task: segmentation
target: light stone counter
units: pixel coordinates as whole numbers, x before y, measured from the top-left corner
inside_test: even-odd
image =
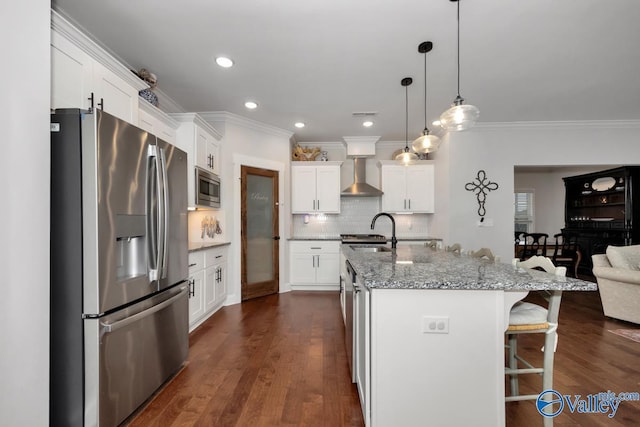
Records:
[[[400,246],[395,251],[371,253],[354,250],[348,245],[342,245],[343,252],[356,271],[359,281],[371,289],[438,289],[528,291],[538,290],[593,291],[597,290],[597,284],[568,277],[561,277],[535,270],[516,268],[509,264],[491,262],[440,250],[436,251],[430,248],[421,246]]]

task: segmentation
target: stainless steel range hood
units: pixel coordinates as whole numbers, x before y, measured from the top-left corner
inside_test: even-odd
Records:
[[[382,191],[366,183],[366,157],[354,157],[354,182],[348,187],[341,192],[341,196],[377,197],[383,195]]]

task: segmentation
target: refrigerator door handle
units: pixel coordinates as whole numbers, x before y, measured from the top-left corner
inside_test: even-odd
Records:
[[[172,304],[177,300],[182,297],[183,293],[186,291],[187,287],[183,286],[178,294],[162,302],[136,314],[121,320],[108,324],[100,322],[102,331],[101,336],[107,333],[110,333],[127,326],[153,314]]]
[[[158,176],[159,174],[159,193],[161,191],[161,196],[159,202],[159,208],[160,216],[159,220],[158,259],[158,279],[166,278],[167,252],[167,248],[169,208],[168,204],[169,200],[167,176],[167,169],[165,156],[165,152],[163,148],[158,147],[157,149],[159,161]]]
[[[150,170],[154,169],[153,173],[150,172],[148,178],[149,185],[148,206],[147,211],[152,215],[151,208],[155,206],[156,224],[149,219],[149,244],[148,242],[150,264],[149,271],[149,277],[153,282],[167,277],[167,271],[169,216],[169,191],[167,165],[164,149],[156,145],[149,145],[148,150],[148,157],[152,158]]]

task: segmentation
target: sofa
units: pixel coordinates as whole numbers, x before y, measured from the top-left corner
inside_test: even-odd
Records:
[[[608,246],[605,254],[592,255],[593,267],[593,274],[597,280],[601,298],[604,314],[609,317],[635,323],[640,324],[640,245],[632,245],[630,246]]]

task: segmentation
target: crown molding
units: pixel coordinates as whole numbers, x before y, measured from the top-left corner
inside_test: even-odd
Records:
[[[587,120],[585,121],[538,121],[504,122],[488,122],[478,123],[471,129],[480,131],[485,130],[511,129],[532,130],[576,130],[588,128],[593,129],[640,129],[640,120]]]
[[[133,87],[139,91],[150,86],[137,76],[126,66],[124,62],[115,55],[111,53],[104,47],[100,45],[87,34],[91,34],[80,26],[71,22],[70,18],[66,17],[52,9],[51,12],[51,29],[65,38],[75,45],[92,58],[118,76]]]
[[[393,148],[404,148],[405,144],[406,144],[405,141],[381,141],[376,144],[376,145],[380,147]]]
[[[221,111],[212,111],[210,112],[199,112],[198,114],[205,120],[209,122],[223,122],[226,124],[231,124],[249,129],[283,138],[290,139],[295,133],[270,125],[229,112]]]
[[[216,140],[220,141],[223,137],[221,133],[217,131],[215,127],[203,117],[198,113],[170,113],[169,116],[180,123],[192,123],[202,128],[213,136]]]
[[[180,124],[174,117],[156,107],[147,101],[142,98],[139,103],[139,109],[144,111],[159,120],[166,124],[173,129],[177,129]]]
[[[163,108],[159,108],[166,113],[185,113],[188,111],[185,109],[164,92],[156,87],[153,91],[158,97],[159,105]]]

